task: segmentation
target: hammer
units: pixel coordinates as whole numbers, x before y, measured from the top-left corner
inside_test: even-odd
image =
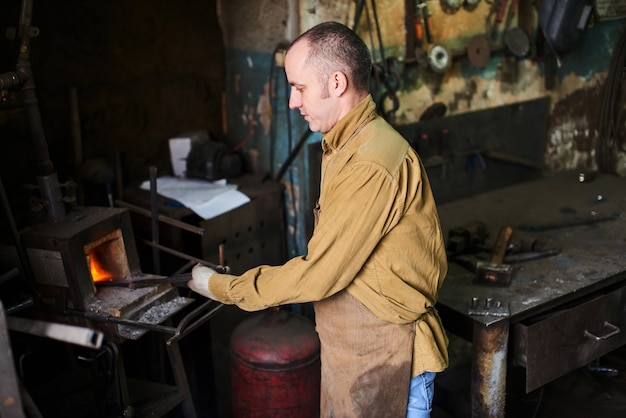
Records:
[[[511,280],[512,266],[503,263],[504,258],[512,233],[512,227],[506,226],[501,228],[490,255],[489,261],[482,261],[480,260],[476,262],[476,271],[475,282],[479,283],[501,285],[509,285]]]

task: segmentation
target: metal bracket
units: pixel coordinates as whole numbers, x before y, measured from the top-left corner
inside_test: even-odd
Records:
[[[498,300],[493,300],[493,298],[489,297],[484,298],[484,301],[477,297],[472,297],[469,303],[468,315],[487,316],[491,316],[504,317],[509,316],[510,311],[508,302],[502,302]]]

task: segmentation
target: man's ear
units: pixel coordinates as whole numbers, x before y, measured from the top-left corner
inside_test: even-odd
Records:
[[[335,71],[331,76],[329,82],[329,90],[331,94],[337,97],[341,96],[347,89],[348,85],[348,80],[345,74],[340,71]]]

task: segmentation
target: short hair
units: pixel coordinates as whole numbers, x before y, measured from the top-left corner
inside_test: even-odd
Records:
[[[346,26],[337,22],[324,22],[313,27],[299,36],[292,42],[290,47],[301,41],[307,41],[310,49],[307,58],[307,64],[313,65],[318,71],[321,84],[326,83],[331,74],[335,71],[344,72],[357,91],[368,91],[372,62],[370,52],[366,44],[356,33]]]

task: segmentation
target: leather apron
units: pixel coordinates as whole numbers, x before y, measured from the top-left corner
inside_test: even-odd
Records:
[[[352,417],[357,418],[406,417],[415,330],[415,323],[399,325],[381,320],[345,290],[329,298],[314,303],[316,328],[321,342],[321,404],[320,409],[322,418],[337,418]]]

